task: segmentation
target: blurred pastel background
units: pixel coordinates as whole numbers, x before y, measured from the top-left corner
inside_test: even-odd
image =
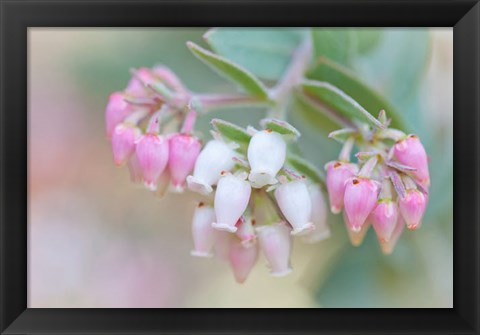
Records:
[[[453,307],[453,286],[452,230],[453,221],[452,135],[453,113],[453,35],[451,29],[385,29],[377,47],[356,61],[356,72],[379,91],[386,95],[404,115],[412,131],[420,135],[430,156],[432,185],[430,202],[422,228],[416,232],[405,231],[393,255],[383,256],[371,230],[361,247],[350,246],[344,225],[331,216],[332,237],[323,243],[311,245],[295,242],[292,259],[294,273],[282,279],[269,276],[264,259],[260,260],[246,282],[241,285],[235,282],[228,265],[219,260],[191,258],[190,220],[195,204],[195,195],[168,194],[162,201],[130,183],[127,168],[119,169],[113,164],[110,145],[104,134],[104,109],[110,93],[124,88],[130,76],[128,69],[162,63],[172,68],[191,90],[203,92],[233,92],[234,88],[193,57],[185,46],[187,40],[203,44],[201,37],[206,29],[56,29],[30,28],[29,33],[29,236],[28,307],[296,307]],[[334,158],[339,147],[292,114],[292,122],[304,133],[300,144],[307,155],[319,168]],[[212,112],[212,117],[219,117],[245,125],[256,122],[264,116],[262,110],[250,109]],[[396,75],[414,71],[415,86]],[[207,138],[209,116],[199,121],[199,126]],[[422,58],[421,67],[416,67],[408,60]]]

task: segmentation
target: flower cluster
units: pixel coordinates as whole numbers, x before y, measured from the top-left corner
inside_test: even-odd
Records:
[[[151,69],[142,68],[136,71],[124,91],[111,93],[105,114],[106,132],[111,141],[114,161],[117,166],[128,165],[132,181],[136,183],[144,183],[145,187],[162,196],[170,183],[174,191],[180,192],[184,189],[186,178],[191,172],[201,148],[201,141],[192,133],[197,115],[195,110],[187,108],[184,102],[170,103],[171,97],[180,97],[187,92],[177,77],[167,68],[160,65]]]
[[[374,228],[383,252],[387,254],[392,252],[395,245],[405,226],[412,231],[420,227],[428,199],[428,190],[430,183],[427,154],[417,135],[407,135],[396,129],[388,128],[388,121],[384,121],[383,127],[359,130],[345,129],[331,133],[331,137],[338,139],[344,143],[339,159],[326,164],[325,168],[327,173],[326,182],[328,190],[331,212],[337,214],[343,210],[343,215],[351,241],[355,245],[360,245],[370,225]],[[350,162],[350,152],[354,144],[361,150],[356,155],[358,162],[354,163]],[[378,118],[386,120],[383,110]]]
[[[259,130],[249,127],[246,131],[229,123],[230,129],[240,132],[248,137],[243,146],[214,133],[215,139],[207,143],[198,158],[192,175],[187,178],[188,187],[192,190],[206,196],[206,200],[202,201],[195,210],[192,225],[194,248],[191,255],[209,258],[214,250],[220,257],[229,261],[236,279],[239,283],[245,281],[250,271],[257,262],[259,251],[263,253],[273,276],[283,276],[291,272],[290,257],[293,236],[300,236],[307,242],[314,242],[329,237],[330,231],[326,221],[326,204],[320,185],[306,177],[298,174],[287,162],[287,142],[291,137],[268,128]],[[266,120],[264,124],[272,123],[280,129],[294,129],[288,124],[278,120]],[[227,122],[213,119],[214,126],[220,122],[225,129]]]

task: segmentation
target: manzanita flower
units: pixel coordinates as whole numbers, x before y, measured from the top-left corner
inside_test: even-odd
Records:
[[[367,178],[353,177],[346,182],[346,185],[344,199],[345,212],[348,219],[349,229],[355,232],[359,232],[369,215],[376,205],[379,191],[379,187],[376,181]]]
[[[125,164],[129,158],[135,151],[135,143],[141,135],[140,129],[135,126],[123,123],[116,126],[114,131],[112,135],[112,148],[114,159],[115,164],[118,166]]]
[[[357,165],[351,163],[338,161],[333,161],[326,164],[325,168],[327,173],[326,178],[326,183],[329,197],[331,212],[337,214],[341,212],[344,203],[345,183],[348,179],[354,176],[358,171]]]
[[[172,184],[176,190],[183,190],[186,177],[191,173],[193,169],[201,148],[201,143],[197,137],[186,134],[175,134],[169,138],[169,160],[168,165]]]
[[[132,106],[125,101],[122,92],[115,92],[110,95],[108,103],[106,108],[105,115],[105,121],[106,131],[108,138],[111,138],[116,126],[123,122],[132,110]]]
[[[153,133],[144,134],[137,142],[136,149],[136,155],[143,173],[143,178],[145,186],[151,190],[156,190],[158,179],[165,169],[167,165],[169,157],[169,148],[168,141],[163,136]]]
[[[396,202],[390,199],[379,199],[374,210],[370,214],[370,220],[376,233],[378,238],[381,243],[389,241],[391,237],[397,223],[398,219],[398,206]]]
[[[135,74],[132,78],[128,83],[126,89],[125,87],[125,92],[130,95],[137,97],[143,97],[152,93],[144,85],[150,85],[154,83],[157,79],[151,69],[141,67],[143,68],[136,69]]]
[[[308,188],[312,205],[312,211],[311,220],[316,228],[313,231],[303,237],[303,240],[308,243],[315,243],[326,239],[330,237],[330,229],[327,222],[327,208],[323,193],[318,185],[312,184]]]
[[[213,208],[202,203],[200,203],[195,210],[193,217],[192,226],[192,233],[194,245],[194,250],[191,251],[191,255],[201,257],[211,257],[212,255],[211,251],[215,242],[216,237],[215,232],[216,231],[212,228],[212,224],[215,220],[215,213]]]
[[[426,208],[427,202],[427,197],[423,193],[416,189],[409,189],[404,197],[399,199],[400,212],[406,224],[408,229],[414,230],[420,227],[422,218]]]
[[[255,234],[255,230],[253,226],[254,224],[254,220],[252,219],[246,219],[240,218],[237,222],[237,229],[236,233],[237,237],[241,240],[244,245],[247,246],[252,245],[255,241],[256,236]]]
[[[276,175],[282,167],[285,161],[286,153],[286,144],[281,135],[268,129],[266,130],[257,132],[250,140],[247,153],[248,159],[251,169],[249,177],[253,187],[260,188],[264,186],[277,183]]]
[[[379,244],[383,253],[388,255],[392,253],[403,231],[405,224],[404,219],[400,216],[399,216],[393,232],[389,240]]]
[[[290,266],[291,241],[291,237],[289,233],[289,229],[284,222],[271,225],[266,225],[256,228],[260,247],[270,267],[272,276],[280,277],[288,274],[293,270]]]
[[[398,141],[394,146],[394,155],[399,162],[404,165],[409,166],[416,169],[415,171],[412,171],[412,175],[423,185],[428,187],[430,183],[429,171],[428,164],[428,158],[425,150],[418,136],[410,134],[407,138]]]
[[[307,186],[303,180],[296,180],[280,185],[275,191],[275,197],[278,205],[281,211],[293,228],[291,234],[294,235],[306,233],[314,229],[314,225],[311,221],[312,208],[312,204]]]
[[[214,228],[231,232],[237,231],[236,224],[244,212],[248,205],[251,192],[251,185],[241,176],[235,176],[225,171],[218,183],[215,195],[214,205],[216,217],[216,221],[212,225]]]
[[[246,246],[238,240],[234,240],[231,244],[229,254],[229,258],[230,264],[234,274],[235,279],[239,283],[244,283],[252,269],[256,263],[258,259],[258,246],[255,244],[248,246]]]
[[[344,210],[343,214],[343,218],[346,225],[349,238],[352,245],[357,247],[361,245],[371,224],[368,220],[362,225],[359,231],[354,231],[350,228],[351,226]]]
[[[136,155],[131,155],[129,159],[128,160],[128,166],[131,182],[138,184],[142,182],[143,182],[143,174],[139,163]]]
[[[197,158],[194,169],[193,175],[187,177],[187,181],[189,189],[204,194],[212,193],[212,185],[216,184],[220,178],[222,171],[230,171],[235,164],[233,160],[234,154],[233,150],[228,145],[221,141],[217,140],[213,140],[208,142]]]

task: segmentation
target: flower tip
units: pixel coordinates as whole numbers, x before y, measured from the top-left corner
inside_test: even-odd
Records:
[[[184,185],[179,184],[177,185],[172,185],[171,190],[174,193],[180,194],[184,192],[185,188]]]
[[[226,231],[232,233],[236,232],[237,231],[237,227],[233,226],[233,227],[227,224],[223,223],[212,222],[212,227],[218,230],[222,231]]]
[[[302,240],[306,243],[312,244],[320,242],[325,240],[331,237],[331,233],[330,230],[327,230],[321,233],[316,233],[304,236]]]
[[[334,214],[339,214],[341,211],[341,207],[335,206],[331,206],[331,212]]]
[[[417,230],[420,226],[420,224],[409,224],[411,225],[407,225],[407,229],[412,230],[410,231],[414,231]]]
[[[271,271],[270,274],[271,276],[276,277],[282,277],[286,276],[292,272],[292,268],[290,267],[287,268],[287,269],[279,271]]]
[[[291,231],[291,235],[295,236],[299,236],[304,235],[315,230],[315,225],[311,222],[309,222],[307,223],[301,227],[297,227],[295,228]]]
[[[360,226],[351,226],[350,229],[353,233],[359,233],[361,231],[362,227]]]
[[[193,250],[190,252],[191,256],[205,258],[212,258],[213,256],[213,254],[209,252],[205,252],[194,250]]]
[[[248,177],[248,178],[252,184],[253,187],[257,188],[261,188],[264,186],[269,185],[273,185],[279,182],[278,181],[278,180],[273,176],[267,172],[251,172]]]
[[[213,191],[212,187],[209,185],[197,179],[193,176],[188,176],[186,180],[187,180],[187,184],[189,189],[192,191],[205,195],[207,195]]]
[[[145,187],[149,190],[153,192],[155,192],[157,190],[157,186],[156,183],[150,181],[149,183],[149,181],[145,181],[144,184]]]

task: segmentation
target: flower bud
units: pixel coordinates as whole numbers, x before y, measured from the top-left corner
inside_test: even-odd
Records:
[[[411,173],[421,184],[428,187],[430,185],[430,181],[428,163],[428,158],[425,150],[419,138],[415,135],[409,135],[407,138],[399,141],[394,145],[394,155],[399,162],[405,165],[417,169]]]
[[[209,194],[212,190],[212,185],[215,185],[221,177],[221,172],[231,170],[235,164],[233,160],[234,154],[233,150],[228,145],[221,141],[217,140],[213,140],[208,142],[199,155],[195,164],[193,175],[187,177],[188,188],[194,191],[203,194]]]
[[[397,203],[389,199],[382,199],[377,202],[376,206],[370,214],[370,220],[376,233],[378,238],[381,243],[389,241],[397,223],[398,219],[398,208]]]
[[[331,212],[335,214],[340,213],[343,207],[344,202],[345,184],[346,180],[352,177],[358,172],[358,168],[356,164],[342,162],[338,161],[331,161],[326,166],[327,175],[326,176],[326,183],[329,197]]]
[[[272,225],[266,225],[256,228],[260,247],[268,262],[272,276],[280,277],[289,274],[292,270],[290,266],[291,241],[291,237],[289,233],[289,228],[283,223],[277,223]]]
[[[420,227],[422,218],[426,208],[427,202],[427,197],[423,193],[416,189],[409,189],[406,194],[404,198],[400,198],[399,201],[400,212],[406,224],[408,229],[414,230]]]
[[[200,203],[195,210],[193,217],[192,226],[192,233],[194,245],[194,250],[190,251],[192,256],[203,257],[211,257],[212,255],[211,250],[213,247],[216,238],[215,231],[211,226],[215,219],[215,213],[213,208]]]
[[[294,229],[292,230],[291,234],[294,235],[306,233],[314,229],[314,225],[311,221],[312,208],[312,204],[307,187],[302,180],[296,180],[280,185],[275,191],[275,196],[278,205],[282,213]]]
[[[130,177],[131,182],[138,184],[142,182],[143,180],[143,176],[141,168],[136,155],[131,155],[129,159],[128,160],[128,166]]]
[[[377,200],[379,191],[379,187],[375,181],[365,178],[353,177],[346,182],[346,185],[344,199],[345,212],[348,220],[349,229],[355,232],[359,232],[370,213],[375,207]]]
[[[201,148],[201,144],[197,137],[181,134],[174,134],[169,141],[169,159],[168,166],[170,173],[172,183],[175,188],[179,190],[183,190],[186,177],[190,174],[193,169]]]
[[[387,255],[392,253],[403,231],[405,224],[404,219],[400,216],[398,216],[398,220],[395,226],[395,228],[389,240],[385,242],[381,242],[380,245],[382,252]]]
[[[233,232],[237,231],[236,223],[242,215],[247,207],[249,202],[251,191],[251,187],[249,183],[240,177],[228,173],[224,173],[224,176],[219,180],[215,195],[214,205],[216,217],[216,221],[212,225],[215,229]]]
[[[330,237],[330,229],[327,223],[327,208],[325,200],[322,192],[318,185],[311,184],[308,188],[312,205],[312,211],[311,220],[316,228],[313,231],[303,237],[304,242],[310,243],[314,243],[319,242],[326,239]]]
[[[348,218],[345,212],[343,212],[343,218],[345,223],[347,227],[347,231],[349,236],[350,242],[351,242],[353,246],[357,247],[361,245],[371,225],[369,221],[366,221],[361,227],[359,231],[354,231],[350,229],[350,226]]]
[[[253,187],[258,188],[268,185],[277,183],[276,175],[282,167],[285,161],[286,153],[286,145],[281,135],[270,130],[264,130],[256,133],[251,139],[248,148],[248,159],[251,169],[249,177]]]
[[[123,96],[121,92],[115,92],[110,95],[108,103],[106,108],[105,115],[105,121],[106,131],[108,138],[111,138],[116,126],[124,121],[124,120],[132,110],[132,106],[125,101]]]
[[[165,169],[168,163],[169,151],[168,141],[164,137],[150,133],[143,136],[137,141],[136,152],[137,158],[142,169],[145,186],[151,190],[156,190],[158,179]]]
[[[253,226],[254,224],[254,220],[252,219],[245,220],[241,218],[240,218],[237,223],[237,228],[238,228],[236,232],[237,237],[241,240],[243,245],[247,247],[251,245],[255,242],[256,234],[255,236],[255,231]]]
[[[115,164],[118,166],[125,164],[129,158],[135,151],[135,143],[141,135],[141,131],[137,127],[122,123],[116,126],[114,131],[112,135],[112,148],[114,159]]]
[[[229,259],[235,278],[238,283],[244,283],[252,269],[256,263],[258,259],[258,246],[255,244],[251,246],[247,247],[239,240],[234,240],[236,241],[232,241],[231,246],[229,253]]]
[[[216,258],[222,261],[229,261],[229,256],[231,245],[235,240],[236,236],[230,233],[231,232],[216,230],[214,228],[215,236],[214,249]]]
[[[150,69],[146,68],[140,68],[135,71],[135,75],[131,78],[126,87],[125,92],[130,95],[137,97],[142,97],[150,94],[149,90],[145,86],[145,84],[149,85],[154,83],[157,79]]]

